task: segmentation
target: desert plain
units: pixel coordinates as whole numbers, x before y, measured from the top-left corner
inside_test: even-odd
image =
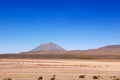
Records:
[[[55,80],[120,80],[120,61],[118,60],[91,60],[73,59],[0,59],[0,80],[4,80],[6,78],[12,78],[12,80],[37,80],[39,76],[42,76],[43,78],[43,80],[50,80],[50,79],[54,74],[55,76]],[[83,76],[85,77],[80,77]],[[93,78],[96,77],[98,78]]]

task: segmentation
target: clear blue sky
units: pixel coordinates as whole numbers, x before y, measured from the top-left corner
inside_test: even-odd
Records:
[[[0,0],[0,53],[8,53],[26,51],[30,50],[44,42],[54,42],[60,45],[64,48],[68,50],[85,49],[89,49],[96,48],[107,45],[120,44],[120,0]]]

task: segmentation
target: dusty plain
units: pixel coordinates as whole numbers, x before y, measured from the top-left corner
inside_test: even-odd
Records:
[[[120,61],[118,60],[111,60],[113,61],[107,60],[87,60],[69,59],[36,59],[0,59],[0,80],[3,80],[8,77],[12,78],[14,80],[37,80],[38,77],[41,76],[43,77],[43,80],[50,80],[50,79],[53,75],[57,75],[55,77],[56,80],[95,80],[97,79],[93,79],[93,76],[99,76],[99,78],[97,80],[116,80],[120,79]],[[85,75],[85,77],[83,78],[79,78],[80,75]]]

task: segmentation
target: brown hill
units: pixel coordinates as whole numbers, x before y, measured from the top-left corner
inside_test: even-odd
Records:
[[[120,45],[110,45],[106,46],[105,46],[98,49],[120,49]]]

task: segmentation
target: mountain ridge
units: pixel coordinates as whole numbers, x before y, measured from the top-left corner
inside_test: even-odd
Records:
[[[10,59],[82,59],[97,60],[120,60],[120,48],[114,45],[114,48],[110,49],[112,48],[108,46],[106,48],[105,45],[103,49],[103,47],[101,47],[102,49],[97,48],[99,49],[85,50],[75,50],[63,51],[65,50],[61,51],[40,51],[26,52],[22,52],[18,54],[2,54],[0,55],[0,59],[7,59],[5,58]]]

